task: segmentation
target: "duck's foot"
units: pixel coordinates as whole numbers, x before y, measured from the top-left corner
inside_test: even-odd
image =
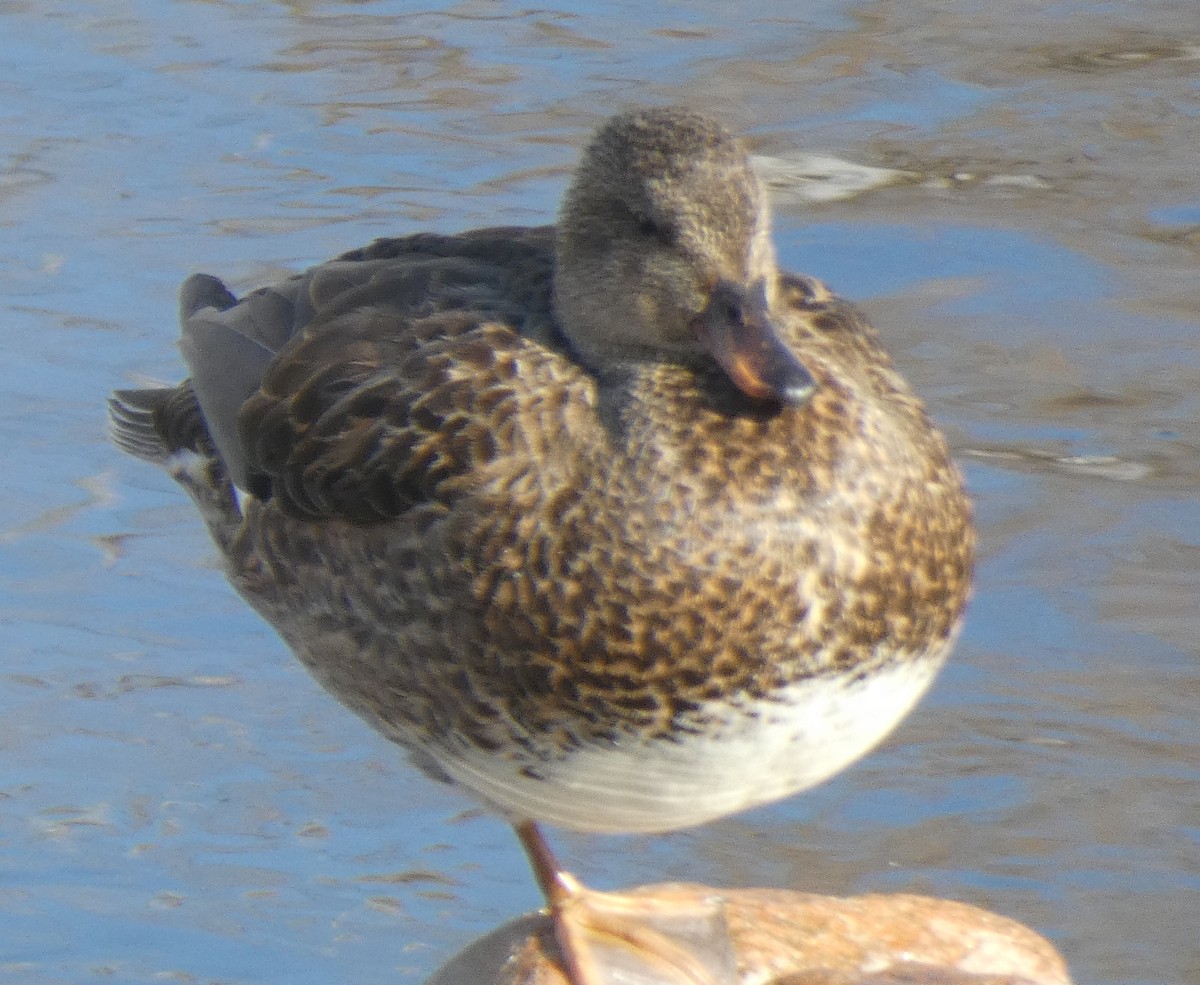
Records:
[[[653,893],[607,893],[590,890],[559,866],[536,825],[529,822],[516,827],[550,907],[564,972],[572,985],[737,985],[736,964],[721,897],[697,899],[693,891],[675,898],[668,887],[657,887]]]

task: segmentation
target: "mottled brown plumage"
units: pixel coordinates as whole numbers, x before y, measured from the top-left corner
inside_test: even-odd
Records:
[[[169,468],[198,501],[236,586],[332,693],[440,775],[455,780],[509,817],[597,830],[663,830],[698,822],[803,789],[865,752],[910,708],[950,649],[968,592],[973,543],[967,503],[944,443],[860,314],[813,279],[777,273],[761,189],[738,142],[704,116],[668,109],[619,115],[602,129],[584,157],[557,228],[507,228],[382,240],[236,302],[214,278],[192,278],[183,294],[184,349],[193,377],[173,390],[120,392],[113,403],[118,443]]]

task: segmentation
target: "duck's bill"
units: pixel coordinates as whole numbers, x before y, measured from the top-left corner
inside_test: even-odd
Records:
[[[697,338],[741,391],[751,398],[799,405],[808,400],[816,388],[816,382],[806,368],[777,335],[767,305],[765,289],[761,284],[750,288],[722,281],[714,289],[707,308],[694,323]]]

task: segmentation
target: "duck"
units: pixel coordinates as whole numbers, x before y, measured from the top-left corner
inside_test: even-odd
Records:
[[[109,405],[113,439],[122,450],[166,470],[193,499],[236,590],[276,631],[318,682],[435,778],[452,783],[514,826],[553,915],[564,968],[573,985],[600,985],[595,940],[617,941],[694,985],[716,980],[654,926],[633,897],[585,888],[553,856],[543,826],[598,833],[672,832],[787,798],[843,770],[885,738],[925,693],[956,642],[970,591],[975,543],[969,500],[946,443],[862,313],[815,278],[779,269],[766,193],[743,142],[712,116],[679,106],[625,110],[602,122],[583,152],[554,225],[406,235],[379,240],[239,298],[211,274],[193,274],[180,289],[181,350],[189,375],[178,386],[115,390]]]

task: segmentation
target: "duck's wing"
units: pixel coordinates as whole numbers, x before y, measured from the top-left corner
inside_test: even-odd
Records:
[[[218,279],[201,273],[186,280],[180,292],[180,349],[191,375],[183,386],[193,394],[209,433],[232,481],[244,489],[248,476],[245,459],[236,436],[236,419],[242,405],[256,391],[271,361],[313,314],[306,295],[308,275],[297,276],[271,287],[255,291],[238,302]]]
[[[222,450],[239,485],[293,515],[368,523],[389,520],[419,505],[448,511],[463,492],[495,480],[500,472],[527,469],[553,457],[554,431],[570,425],[564,406],[588,400],[586,377],[561,351],[536,340],[549,334],[552,239],[545,231],[495,230],[454,237],[421,236],[378,243],[307,273],[298,296],[313,312],[269,361],[252,394],[240,400],[239,380],[219,384],[236,390],[210,422],[214,434],[233,434],[233,452]],[[222,356],[244,358],[245,342],[205,328],[203,357],[219,367]],[[252,302],[242,336],[263,337]],[[217,407],[194,375],[200,405]],[[289,318],[296,323],[301,301],[292,298]],[[236,419],[225,408],[237,403]]]
[[[362,522],[391,516],[432,494],[445,494],[451,473],[484,461],[492,440],[484,426],[504,415],[494,407],[508,388],[522,389],[549,364],[571,376],[571,362],[536,343],[553,338],[549,299],[553,252],[553,227],[484,229],[458,235],[425,234],[379,241],[237,300],[217,278],[202,274],[188,278],[180,292],[181,348],[192,376],[175,388],[119,391],[110,403],[114,438],[124,450],[161,465],[177,460],[178,452],[196,452],[242,489],[304,515],[338,516]]]

